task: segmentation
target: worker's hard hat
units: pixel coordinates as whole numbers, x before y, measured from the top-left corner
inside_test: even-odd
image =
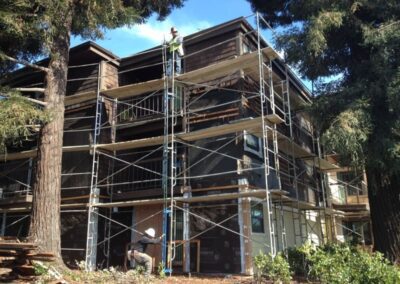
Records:
[[[154,239],[155,235],[155,230],[153,228],[149,228],[144,232],[151,237],[153,237]]]
[[[175,27],[171,27],[171,34],[178,33],[178,32]]]

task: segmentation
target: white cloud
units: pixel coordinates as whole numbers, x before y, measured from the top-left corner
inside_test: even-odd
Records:
[[[198,31],[212,26],[212,24],[206,21],[196,21],[188,23],[184,25],[175,24],[175,23],[168,19],[162,22],[152,20],[146,23],[132,26],[133,27],[124,27],[123,30],[131,34],[132,36],[148,40],[155,44],[159,44],[163,42],[164,38],[168,41],[170,38],[170,28],[175,27],[179,31],[180,35],[185,36],[193,33]]]

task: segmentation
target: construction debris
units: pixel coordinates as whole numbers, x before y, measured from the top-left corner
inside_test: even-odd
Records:
[[[9,275],[11,277],[23,278],[24,279],[35,276],[35,261],[41,261],[50,262],[54,261],[54,255],[50,253],[37,252],[37,245],[15,237],[0,237],[0,268],[7,268],[11,269]]]

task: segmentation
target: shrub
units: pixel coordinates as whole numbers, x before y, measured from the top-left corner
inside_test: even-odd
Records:
[[[310,270],[309,263],[306,258],[306,255],[297,247],[292,247],[287,249],[287,255],[288,261],[290,268],[294,275],[300,276],[304,276],[304,277],[308,276],[309,268]]]
[[[256,256],[254,258],[254,262],[256,269],[256,273],[258,281],[263,277],[267,277],[275,282],[280,281],[284,283],[289,283],[291,279],[290,268],[289,270],[289,265],[285,257],[279,252],[274,258],[269,253],[268,255],[261,252]]]
[[[46,275],[48,273],[49,269],[48,267],[41,262],[37,261],[38,262],[34,262],[33,264],[35,275],[39,276],[42,275]]]
[[[383,254],[377,252],[372,254],[362,250],[358,250],[358,254],[353,266],[353,270],[355,275],[356,275],[354,283],[400,283],[400,270],[396,267],[390,264],[388,260],[384,258]]]
[[[165,266],[163,262],[159,262],[157,270],[158,270],[158,274],[160,278],[161,279],[165,279],[166,275],[165,270]]]
[[[360,284],[387,283],[400,283],[400,271],[396,267],[392,265],[379,253],[369,253],[356,247],[349,246],[345,244],[328,244],[320,247],[314,248],[310,244],[306,244],[299,248],[299,249],[305,256],[308,263],[309,275],[323,283],[344,283]]]

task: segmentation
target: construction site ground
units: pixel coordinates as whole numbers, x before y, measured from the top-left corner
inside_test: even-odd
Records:
[[[142,275],[138,275],[131,271],[127,273],[116,271],[108,270],[92,272],[87,273],[81,270],[71,270],[62,274],[61,273],[61,278],[57,279],[53,276],[47,274],[39,276],[33,276],[27,277],[14,275],[10,274],[11,269],[4,268],[0,268],[0,283],[41,283],[58,284],[99,283],[109,284],[136,283],[141,284],[154,283],[159,284],[163,283],[170,284],[175,283],[206,284],[229,283],[229,284],[238,283],[250,284],[251,283],[273,283],[275,282],[264,279],[261,281],[256,281],[253,277],[249,276],[226,274],[200,274],[167,276],[163,278],[157,276],[145,277]],[[291,283],[311,283],[305,280],[301,281],[291,281]]]

